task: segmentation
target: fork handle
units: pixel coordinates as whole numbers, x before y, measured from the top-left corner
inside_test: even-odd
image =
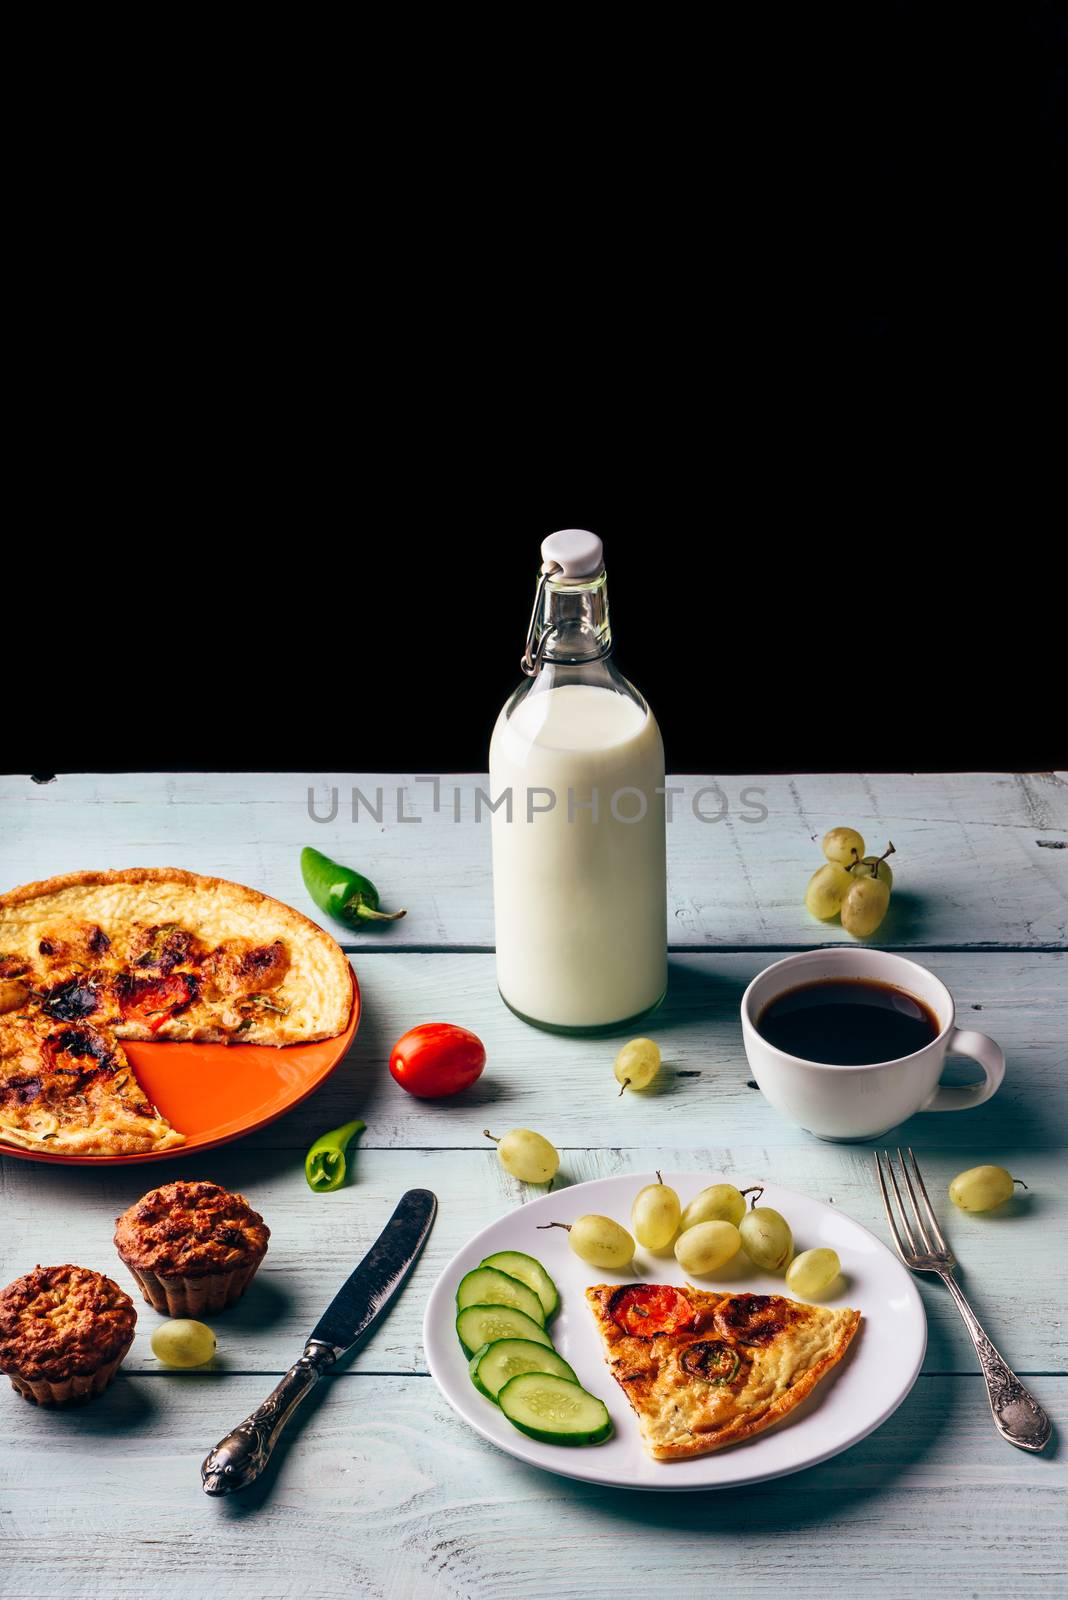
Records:
[[[988,1396],[995,1425],[1004,1438],[1018,1448],[1036,1452],[1044,1449],[1052,1434],[1052,1424],[1048,1415],[1012,1370],[984,1331],[952,1273],[947,1271],[939,1274],[953,1296],[973,1342],[987,1387]]]

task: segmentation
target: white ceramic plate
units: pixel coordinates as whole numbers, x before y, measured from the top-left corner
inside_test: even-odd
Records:
[[[634,1195],[656,1176],[639,1172],[576,1185],[525,1204],[483,1230],[456,1255],[431,1292],[424,1320],[424,1342],[431,1372],[448,1402],[478,1433],[518,1459],[563,1475],[604,1486],[664,1490],[707,1490],[770,1479],[814,1465],[854,1445],[883,1423],[905,1399],[918,1375],[926,1348],[926,1320],[913,1279],[899,1261],[872,1233],[833,1207],[769,1183],[761,1202],[781,1211],[792,1226],[796,1251],[824,1244],[837,1250],[843,1265],[842,1293],[827,1304],[860,1308],[864,1317],[845,1359],[786,1420],[752,1439],[693,1460],[659,1464],[648,1457],[640,1441],[637,1420],[607,1368],[583,1290],[592,1283],[640,1281],[684,1284],[685,1276],[672,1255],[639,1250],[631,1271],[613,1272],[585,1265],[573,1254],[563,1230],[537,1231],[538,1223],[572,1220],[585,1213],[603,1213],[627,1225]],[[539,1258],[557,1283],[562,1304],[548,1331],[584,1386],[606,1402],[616,1428],[613,1437],[600,1447],[571,1448],[538,1443],[514,1429],[497,1408],[474,1389],[455,1330],[455,1291],[460,1278],[487,1255],[510,1248]],[[783,1279],[755,1269],[741,1255],[704,1288],[784,1294]],[[712,1173],[664,1174],[684,1205],[702,1188],[715,1182],[739,1180]]]

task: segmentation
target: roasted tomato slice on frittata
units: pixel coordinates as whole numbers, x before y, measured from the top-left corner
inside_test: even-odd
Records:
[[[651,1338],[658,1334],[679,1332],[692,1326],[696,1315],[693,1306],[681,1291],[667,1285],[640,1284],[622,1287],[611,1299],[609,1309],[611,1317],[626,1334],[641,1338]]]
[[[198,997],[198,986],[195,978],[190,974],[177,973],[157,978],[137,978],[122,974],[118,986],[121,1013],[124,1021],[138,1023],[156,1032],[169,1020],[190,1007]]]
[[[45,1038],[41,1047],[42,1059],[48,1070],[77,1078],[100,1067],[110,1066],[112,1052],[103,1036],[92,1026],[82,1025],[61,1029]]]

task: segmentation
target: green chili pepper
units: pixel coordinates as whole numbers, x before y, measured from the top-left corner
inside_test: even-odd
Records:
[[[352,869],[337,863],[311,847],[305,847],[301,854],[301,871],[308,893],[319,908],[351,928],[361,929],[367,921],[396,920],[406,915],[405,910],[389,913],[380,911],[378,891],[371,881]]]
[[[305,1162],[306,1178],[310,1188],[316,1192],[328,1192],[338,1189],[344,1181],[348,1166],[346,1151],[349,1144],[367,1126],[362,1120],[356,1119],[319,1137],[308,1151]]]
[[[721,1341],[700,1341],[686,1347],[681,1356],[681,1365],[690,1375],[716,1385],[732,1383],[739,1371],[741,1363],[737,1350]]]

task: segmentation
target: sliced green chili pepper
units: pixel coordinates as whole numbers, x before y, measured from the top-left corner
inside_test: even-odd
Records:
[[[360,929],[369,921],[396,920],[406,915],[405,909],[388,914],[379,910],[379,893],[372,882],[352,869],[338,863],[311,847],[305,847],[301,854],[301,871],[308,893],[319,908],[351,928]]]
[[[344,1181],[348,1165],[346,1150],[351,1141],[365,1129],[366,1123],[358,1118],[324,1134],[313,1143],[306,1156],[305,1165],[306,1178],[310,1188],[317,1193],[328,1192],[338,1189]]]
[[[738,1373],[741,1363],[737,1351],[722,1341],[700,1341],[685,1348],[681,1357],[681,1364],[686,1372],[709,1383],[718,1385],[732,1383]]]

